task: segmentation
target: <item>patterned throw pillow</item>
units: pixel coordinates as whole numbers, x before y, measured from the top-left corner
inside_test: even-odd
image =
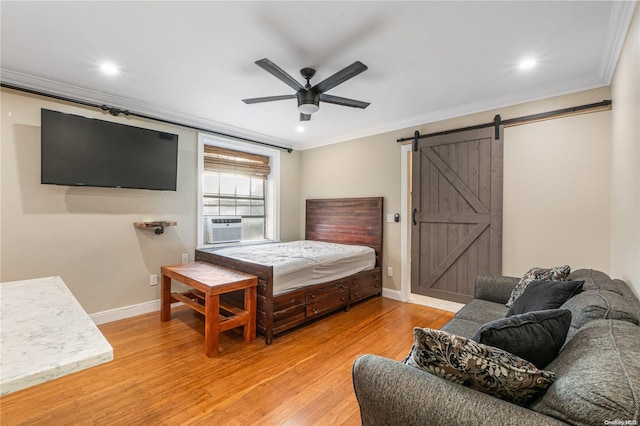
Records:
[[[555,281],[566,281],[571,271],[570,265],[561,266],[550,268],[545,268],[535,267],[530,269],[520,280],[513,290],[505,306],[510,308],[515,300],[520,296],[531,282],[540,280]]]
[[[552,384],[556,377],[553,372],[537,369],[532,363],[500,349],[477,343],[469,339],[438,330],[414,328],[414,343],[409,354],[403,363],[423,370],[442,378],[519,405],[527,405],[543,393]]]

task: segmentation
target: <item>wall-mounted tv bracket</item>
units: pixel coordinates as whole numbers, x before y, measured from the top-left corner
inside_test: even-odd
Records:
[[[150,221],[146,222],[135,222],[133,226],[137,228],[148,229],[153,228],[156,235],[160,235],[164,233],[164,228],[170,226],[176,226],[178,222],[172,221]]]
[[[131,113],[127,110],[123,110],[118,108],[112,107],[110,107],[106,105],[102,105],[100,108],[104,111],[108,111],[112,116],[120,116],[118,115],[123,114],[128,117]]]

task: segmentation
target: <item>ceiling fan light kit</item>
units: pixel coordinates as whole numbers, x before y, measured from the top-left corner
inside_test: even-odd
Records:
[[[266,97],[243,99],[246,104],[261,103],[296,98],[298,103],[298,110],[300,114],[300,121],[309,121],[312,114],[318,111],[320,101],[338,105],[364,109],[370,103],[361,101],[324,94],[325,92],[368,69],[361,61],[357,61],[334,74],[316,85],[312,87],[309,80],[316,74],[315,69],[309,68],[304,68],[300,70],[301,75],[307,80],[305,87],[279,67],[272,62],[265,58],[255,62],[256,64],[297,91],[295,95],[283,95]]]
[[[300,113],[305,114],[313,114],[319,110],[319,96],[310,92],[298,92],[297,95],[298,105],[298,109]]]

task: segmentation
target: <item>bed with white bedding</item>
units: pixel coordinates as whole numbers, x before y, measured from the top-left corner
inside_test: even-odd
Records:
[[[306,200],[305,240],[286,243],[276,243],[229,247],[220,249],[213,248],[196,250],[196,259],[258,276],[258,301],[257,330],[265,335],[266,344],[270,344],[275,335],[339,309],[348,310],[352,304],[374,295],[380,295],[382,287],[381,267],[382,261],[382,197]],[[226,302],[242,306],[241,294],[225,296]]]
[[[370,247],[306,240],[299,241],[231,247],[214,251],[219,255],[268,266],[273,266],[273,294],[278,295],[290,290],[328,282],[374,268],[376,263],[375,250]]]

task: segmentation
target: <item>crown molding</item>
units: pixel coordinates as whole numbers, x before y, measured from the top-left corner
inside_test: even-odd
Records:
[[[607,33],[605,37],[599,70],[599,76],[609,85],[612,81],[620,54],[624,44],[629,27],[637,2],[635,1],[613,1],[609,18]]]
[[[431,123],[511,106],[589,90],[607,86],[606,82],[596,77],[576,81],[572,81],[570,85],[562,83],[548,86],[542,90],[533,90],[510,96],[505,96],[489,101],[477,102],[435,111],[398,121],[385,125],[321,141],[308,143],[296,149],[301,150],[312,149],[348,141],[406,129]]]
[[[3,84],[7,84],[26,89],[41,92],[55,96],[59,96],[82,102],[98,104],[105,104],[109,106],[127,110],[135,113],[209,130],[213,132],[218,132],[268,143],[286,148],[293,148],[293,142],[229,125],[189,114],[184,114],[129,98],[116,96],[93,90],[6,69],[0,67],[0,79]],[[201,131],[207,134],[206,130]]]

